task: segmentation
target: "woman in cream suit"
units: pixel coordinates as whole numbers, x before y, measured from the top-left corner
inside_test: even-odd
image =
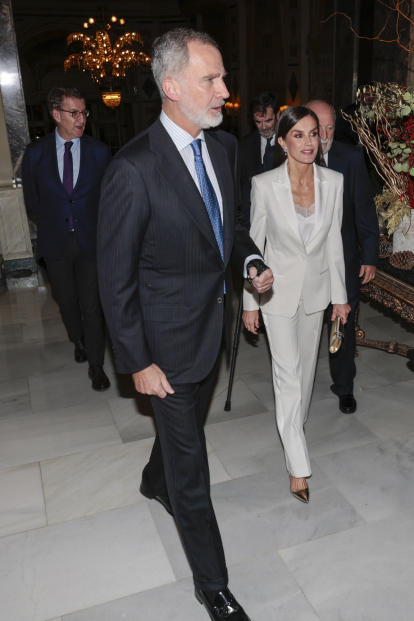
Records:
[[[313,385],[324,311],[331,301],[333,305],[332,319],[341,315],[345,323],[350,309],[345,286],[345,272],[341,234],[342,212],[343,175],[325,167],[320,147],[318,119],[312,111],[299,105],[286,109],[279,119],[275,155],[275,168],[252,178],[251,223],[250,235],[264,255],[265,262],[273,270],[274,282],[272,289],[259,296],[247,282],[245,291],[243,320],[247,329],[256,334],[259,326],[259,308],[261,309],[271,351],[278,428],[284,447],[292,494],[303,502],[309,502],[309,492],[305,478],[312,474],[303,428],[307,418]]]

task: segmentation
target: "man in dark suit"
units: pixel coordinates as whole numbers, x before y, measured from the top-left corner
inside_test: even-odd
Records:
[[[37,214],[37,254],[45,259],[53,293],[56,297],[69,338],[75,344],[75,360],[79,363],[89,361],[89,375],[94,391],[105,391],[111,386],[103,369],[105,346],[105,324],[99,295],[96,259],[97,227],[101,179],[111,159],[110,150],[106,145],[84,134],[85,125],[88,114],[83,96],[77,89],[57,87],[51,91],[48,98],[49,110],[57,126],[55,131],[27,146],[22,165],[23,189],[26,204],[29,210]]]
[[[240,151],[240,173],[242,198],[240,210],[242,215],[242,223],[248,230],[250,227],[250,206],[251,178],[256,175],[272,169],[273,165],[275,136],[277,122],[280,115],[280,108],[276,97],[266,91],[257,94],[252,100],[250,108],[256,128],[242,139]]]
[[[203,421],[216,369],[223,329],[230,345],[232,293],[230,258],[242,271],[248,269],[257,289],[262,292],[272,286],[273,277],[245,229],[235,222],[237,203],[237,142],[231,135],[219,130],[203,131],[218,126],[222,120],[222,107],[228,94],[223,78],[225,73],[220,53],[214,40],[206,34],[179,27],[155,40],[152,58],[153,73],[161,94],[163,110],[159,119],[118,153],[109,167],[103,182],[98,231],[98,268],[102,301],[114,348],[119,373],[132,373],[137,391],[151,396],[158,431],[151,457],[143,476],[141,491],[148,498],[159,500],[175,518],[194,576],[196,598],[205,606],[212,620],[248,621],[247,615],[227,588],[227,571],[222,543],[210,496],[210,481]]]
[[[342,236],[345,262],[348,299],[351,309],[345,328],[345,337],[338,353],[330,356],[330,367],[333,383],[331,389],[339,398],[339,407],[342,413],[350,414],[356,411],[357,404],[353,394],[353,381],[356,374],[355,355],[356,342],[355,329],[355,313],[358,305],[360,285],[370,282],[375,276],[379,255],[379,227],[369,178],[365,163],[362,149],[333,140],[335,127],[335,112],[331,105],[323,101],[312,101],[305,105],[315,112],[319,119],[320,135],[324,157],[328,167],[343,174],[344,182]],[[330,318],[332,309],[328,313]]]

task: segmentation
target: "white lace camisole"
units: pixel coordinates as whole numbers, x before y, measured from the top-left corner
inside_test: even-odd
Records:
[[[299,205],[294,203],[296,213],[299,227],[302,239],[304,244],[306,244],[310,236],[315,223],[315,204],[313,204],[308,208],[304,208]]]

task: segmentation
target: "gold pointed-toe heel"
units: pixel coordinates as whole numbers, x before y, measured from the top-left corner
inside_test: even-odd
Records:
[[[297,491],[295,491],[291,490],[291,494],[296,498],[302,502],[307,503],[309,503],[309,490],[310,489],[306,488],[305,489]]]

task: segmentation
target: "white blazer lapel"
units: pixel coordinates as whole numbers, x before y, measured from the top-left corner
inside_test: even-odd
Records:
[[[312,231],[306,244],[306,246],[310,244],[321,229],[325,215],[327,206],[329,190],[329,181],[323,175],[323,169],[315,164],[314,165],[314,180],[315,202],[315,223]]]
[[[299,242],[303,247],[303,242],[299,227],[294,205],[292,191],[289,177],[287,171],[287,162],[278,168],[278,176],[276,182],[271,182],[278,202],[291,228]]]

